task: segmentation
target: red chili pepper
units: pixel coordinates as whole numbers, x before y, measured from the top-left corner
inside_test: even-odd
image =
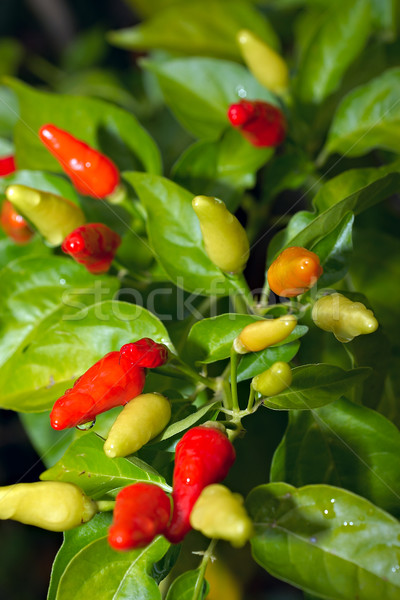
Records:
[[[3,203],[1,211],[0,220],[1,225],[6,234],[18,244],[25,244],[29,242],[34,235],[27,222],[22,215],[17,212],[10,201],[6,200]]]
[[[165,492],[158,486],[146,483],[136,483],[122,489],[117,495],[113,521],[108,536],[109,543],[114,549],[125,551],[146,546],[158,535],[163,533],[170,519],[171,511],[171,501]]]
[[[0,158],[0,176],[5,176],[10,174],[16,171],[16,167],[14,155],[10,155],[2,158]]]
[[[235,450],[225,434],[220,430],[214,427],[198,426],[186,432],[176,447],[175,464],[173,479],[173,513],[171,522],[164,534],[171,543],[180,543],[191,528],[189,519],[193,507],[203,488],[211,484],[220,482],[225,478],[235,459]]]
[[[101,223],[91,223],[77,228],[68,235],[64,240],[62,246],[62,250],[73,257],[76,262],[84,265],[89,272],[95,274],[104,273],[108,271],[114,258],[116,252],[121,242],[121,237],[107,226]]]
[[[230,105],[228,112],[228,118],[232,125],[240,131],[244,138],[248,140],[251,144],[257,147],[274,147],[283,142],[286,132],[286,121],[283,113],[277,107],[262,101],[255,101],[241,100],[239,103]]]
[[[128,360],[121,357],[120,353],[116,351],[106,355],[77,380],[72,388],[67,390],[62,397],[56,401],[50,415],[51,426],[55,429],[60,430],[93,421],[97,415],[110,409],[127,403],[143,391],[145,380],[145,373],[144,369],[131,364]]]
[[[119,182],[119,171],[115,164],[107,157],[84,142],[76,138],[66,131],[48,123],[40,128],[39,135],[42,141],[48,149],[59,162],[72,181],[76,188],[81,194],[99,198],[103,198],[110,195],[115,189]]]
[[[153,368],[161,366],[167,362],[169,355],[168,348],[163,344],[156,343],[151,338],[142,338],[136,342],[124,345],[120,350],[121,356],[125,357],[133,364],[140,367]]]

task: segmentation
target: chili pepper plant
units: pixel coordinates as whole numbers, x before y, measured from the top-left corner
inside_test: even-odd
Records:
[[[1,172],[0,293],[0,407],[16,412],[44,465],[41,481],[0,488],[0,518],[66,532],[52,569],[47,600],[114,599],[203,599],[229,596],[215,592],[212,571],[222,564],[239,598],[264,598],[273,577],[289,584],[295,597],[337,600],[400,598],[400,374],[399,318],[400,60],[395,1],[349,0],[338,2],[162,1],[129,3],[141,21],[133,27],[107,33],[107,43],[129,51],[134,63],[107,93],[100,86],[78,97],[67,84],[30,85],[9,74],[0,87]]]

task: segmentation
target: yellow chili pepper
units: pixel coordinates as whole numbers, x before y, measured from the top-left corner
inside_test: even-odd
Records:
[[[90,520],[97,512],[97,504],[86,496],[80,488],[73,484],[64,482],[44,481],[45,482],[26,483],[11,485],[0,488],[0,519],[10,519],[52,531],[66,531]]]
[[[292,374],[290,366],[287,363],[278,361],[274,363],[269,369],[258,375],[253,378],[252,383],[254,390],[260,393],[264,396],[268,397],[276,395],[280,393],[290,386],[292,379]]]
[[[193,199],[192,204],[194,211],[199,219],[206,252],[212,262],[223,271],[229,273],[238,273],[242,272],[247,262],[249,255],[249,242],[245,230],[234,215],[227,209],[223,201],[216,198],[203,196],[198,196]]]
[[[332,332],[339,341],[345,343],[349,342],[355,337],[359,335],[373,333],[377,329],[379,325],[372,311],[368,309],[361,302],[353,302],[341,294],[337,293],[321,297],[313,306],[312,314],[312,318],[317,326],[325,331]]]
[[[165,427],[169,421],[171,416],[171,408],[168,399],[159,394],[153,393],[149,393],[139,395],[129,402],[118,416],[111,429],[104,445],[104,450],[107,456],[111,458],[127,456],[137,451],[142,447],[150,440],[158,435]]]
[[[8,187],[5,192],[8,200],[26,217],[32,222],[44,238],[52,245],[56,246],[61,244],[66,236],[78,227],[85,223],[85,218],[81,209],[74,203],[60,196],[47,192],[40,191],[23,185],[15,184]]]
[[[196,502],[192,510],[190,517],[190,523],[193,528],[201,532],[208,537],[223,539],[231,542],[232,546],[239,547],[244,545],[253,534],[253,525],[243,505],[243,498],[238,494],[232,493],[229,489],[222,485],[218,484],[213,484],[204,488]]]
[[[254,352],[259,351],[276,344],[286,339],[297,325],[297,321],[293,314],[273,319],[266,319],[254,322],[246,326],[241,332],[234,342],[234,348],[237,353],[243,354],[249,352]]]
[[[248,30],[241,30],[238,34],[237,39],[244,61],[256,79],[266,88],[278,94],[282,94],[287,90],[289,82],[289,73],[287,65],[280,55],[254,33]]]

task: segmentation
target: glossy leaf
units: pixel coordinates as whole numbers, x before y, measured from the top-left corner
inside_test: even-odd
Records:
[[[12,133],[19,116],[17,99],[14,93],[8,88],[2,85],[0,88],[0,136],[11,136]]]
[[[302,101],[307,102],[320,103],[339,86],[341,78],[347,69],[362,50],[366,43],[370,33],[370,4],[364,0],[348,0],[338,5],[331,5],[331,10],[326,11],[324,19],[320,24],[307,49],[300,65],[297,87],[297,93]]]
[[[178,286],[188,291],[203,295],[227,295],[229,288],[229,281],[223,274],[210,260],[205,252],[198,219],[192,207],[193,194],[167,179],[147,174],[135,173],[125,174],[126,179],[134,186],[147,213],[147,226],[150,243],[161,265],[171,280]]]
[[[92,276],[81,266],[66,258],[29,256],[15,261],[0,271],[0,284],[2,291],[0,298],[0,329],[1,333],[0,352],[0,375],[2,383],[0,394],[0,406],[22,410],[37,410],[49,408],[38,403],[37,385],[40,379],[41,385],[50,389],[55,381],[52,377],[53,369],[57,369],[52,352],[48,347],[48,357],[47,368],[40,362],[34,363],[27,360],[27,352],[37,344],[40,336],[46,336],[49,328],[67,314],[71,317],[88,304],[92,304],[100,290],[104,298],[112,296],[118,288],[118,282],[113,278],[106,276]],[[28,387],[30,397],[26,398],[22,407],[17,398],[23,388]],[[78,297],[79,301],[78,306],[73,299]],[[74,346],[77,342],[70,339]],[[18,379],[14,376],[18,371]],[[96,280],[97,292],[94,284]]]
[[[240,382],[254,377],[271,367],[276,361],[290,362],[298,352],[300,345],[298,340],[287,343],[285,339],[285,343],[272,347],[266,349],[260,352],[250,353],[242,356],[237,371],[237,381]],[[306,326],[299,326],[295,327],[303,332],[299,335],[304,335],[308,329]]]
[[[289,410],[293,409],[308,410],[323,406],[332,402],[348,392],[352,387],[360,382],[369,375],[370,371],[368,368],[359,368],[346,371],[339,367],[333,365],[323,364],[316,364],[312,365],[303,365],[293,369],[293,380],[291,385],[286,391],[265,400],[264,403],[266,407],[278,410]]]
[[[190,428],[200,421],[207,420],[205,417],[212,411],[218,410],[219,400],[215,400],[208,403],[186,417],[171,424],[158,436],[151,441],[149,445],[171,438]]]
[[[64,571],[59,580],[57,589],[53,599],[58,600],[67,600],[73,597],[77,600],[83,600],[91,596],[101,598],[105,600],[123,600],[127,598],[146,598],[146,600],[160,600],[161,596],[158,586],[152,575],[152,565],[162,559],[169,547],[168,542],[161,536],[157,537],[151,544],[144,548],[127,552],[117,552],[110,547],[107,540],[107,533],[103,531],[103,535],[87,542],[74,556],[70,556]],[[49,600],[53,597],[49,596]]]
[[[196,137],[214,140],[218,140],[223,132],[230,127],[227,115],[229,105],[238,101],[242,98],[264,100],[273,104],[277,104],[276,97],[259,84],[256,80],[244,66],[229,61],[207,58],[182,58],[159,62],[143,61],[143,66],[155,74],[160,85],[166,103],[183,126]]]
[[[273,483],[255,488],[246,500],[247,508],[255,524],[256,533],[251,542],[253,556],[257,562],[271,574],[304,590],[330,600],[348,600],[353,597],[362,600],[375,600],[379,598],[394,600],[399,597],[400,585],[399,581],[400,527],[398,520],[361,497],[336,487],[325,485],[313,485],[297,489],[285,483]]]
[[[199,141],[188,148],[181,156],[173,169],[173,177],[175,181],[195,194],[222,197],[226,203],[226,195],[231,188],[241,191],[245,189],[254,187],[256,179],[256,171],[266,163],[273,154],[272,148],[258,148],[253,146],[242,137],[239,133],[231,127],[219,141]]]
[[[4,406],[26,412],[50,409],[54,401],[83,373],[93,364],[110,351],[119,350],[122,345],[147,336],[172,348],[167,332],[162,323],[148,311],[140,306],[117,301],[106,301],[93,304],[85,308],[85,295],[93,299],[94,292],[83,289],[64,297],[63,301],[69,312],[66,314],[59,311],[57,315],[50,315],[47,321],[34,330],[35,338],[25,336],[20,348],[11,358],[1,372],[4,377],[3,395],[1,401]],[[97,287],[97,297],[109,295],[110,288],[105,281],[105,287]],[[15,368],[18,368],[19,378],[15,378]],[[71,308],[82,310],[72,312]]]
[[[16,158],[20,168],[46,170],[62,172],[60,164],[52,156],[41,142],[37,134],[42,125],[54,121],[57,126],[66,130],[95,148],[99,149],[116,162],[120,169],[132,169],[137,167],[137,158],[146,171],[157,173],[161,170],[159,152],[152,138],[141,126],[133,115],[109,103],[93,98],[62,95],[40,92],[14,79],[7,79],[8,86],[18,95],[20,120],[15,129]]]
[[[13,261],[28,256],[46,256],[51,254],[51,249],[47,246],[45,246],[42,240],[39,236],[35,236],[28,244],[20,245],[16,244],[11,238],[7,237],[0,227],[0,269],[6,266]]]
[[[398,153],[398,134],[400,126],[400,105],[398,101],[400,90],[400,68],[392,68],[368,83],[357,88],[349,93],[340,104],[333,119],[326,146],[325,153],[329,154],[336,152],[350,156],[360,156],[375,148],[383,148]]]
[[[173,5],[157,12],[147,21],[131,28],[111,32],[108,37],[112,44],[131,50],[145,50],[160,49],[199,56],[202,55],[241,60],[241,55],[236,40],[236,36],[239,30],[245,28],[253,31],[271,46],[276,48],[279,44],[277,37],[266,19],[254,8],[249,3],[242,0],[230,0],[229,5],[229,11],[225,0],[192,0],[188,3],[182,3],[177,7]]]
[[[109,459],[103,451],[104,440],[90,432],[83,435],[71,444],[62,458],[52,467],[40,475],[41,480],[50,481],[63,481],[76,484],[88,495],[97,499],[107,496],[115,497],[121,487],[140,481],[158,484],[166,490],[170,490],[164,479],[151,467],[136,457]]]
[[[354,220],[354,214],[348,213],[333,231],[311,247],[311,250],[319,256],[323,269],[323,273],[318,282],[318,286],[322,287],[331,285],[342,279],[347,273],[353,249],[352,238],[352,232]]]
[[[39,190],[56,194],[68,199],[78,204],[78,198],[77,193],[71,183],[65,179],[65,177],[40,171],[26,170],[20,169],[7,177],[0,177],[0,194],[4,194],[8,186],[14,184],[19,184],[34,188]]]
[[[271,471],[271,481],[283,481],[298,486],[322,482],[342,487],[363,496],[380,507],[398,517],[400,513],[400,484],[398,476],[400,465],[400,432],[391,422],[373,410],[357,405],[343,398],[336,401],[332,404],[310,411],[292,412],[289,416],[289,423],[286,433],[274,455]]]
[[[196,597],[199,600],[204,600],[209,592],[209,586],[201,573],[200,569],[186,571],[175,579],[169,589],[165,600],[192,600],[196,589],[200,586],[200,591]]]

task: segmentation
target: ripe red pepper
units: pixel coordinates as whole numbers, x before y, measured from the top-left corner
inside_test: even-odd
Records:
[[[108,537],[109,543],[114,549],[125,551],[146,546],[158,535],[163,533],[170,519],[171,511],[171,501],[167,494],[157,485],[145,483],[136,483],[123,489],[117,494],[113,523],[110,527]]]
[[[120,350],[121,356],[125,357],[133,364],[140,367],[153,368],[161,366],[167,362],[169,354],[168,348],[164,344],[160,344],[155,342],[149,338],[142,338],[136,342],[124,345]]]
[[[0,176],[5,176],[10,174],[16,171],[15,157],[12,155],[4,157],[0,158]]]
[[[143,368],[133,365],[128,360],[121,357],[120,352],[115,351],[107,354],[101,360],[97,362],[76,381],[73,387],[67,390],[55,403],[50,415],[50,421],[53,429],[60,430],[83,424],[94,420],[97,415],[110,409],[127,403],[143,391],[145,380],[145,372]]]
[[[119,182],[119,171],[115,164],[107,157],[84,142],[76,138],[66,131],[51,124],[41,126],[39,133],[40,139],[59,162],[64,170],[71,179],[75,187],[81,194],[99,198],[107,197],[114,192]]]
[[[22,245],[28,243],[34,235],[27,222],[22,215],[17,212],[11,202],[6,199],[3,203],[1,211],[0,220],[1,225],[6,234],[18,244]]]
[[[194,505],[204,487],[222,481],[226,476],[235,459],[235,450],[226,435],[220,430],[214,427],[198,426],[186,432],[176,447],[175,462],[173,477],[173,513],[171,522],[165,533],[166,538],[173,543],[180,543],[191,528],[189,518]]]
[[[274,147],[283,142],[286,132],[286,121],[283,113],[275,106],[263,101],[255,101],[241,100],[239,103],[230,105],[228,112],[228,118],[232,125],[238,129],[244,138],[248,140],[253,145],[257,147]]]
[[[62,246],[62,250],[73,257],[76,262],[83,264],[90,273],[95,274],[104,273],[108,271],[114,258],[116,252],[121,242],[121,237],[107,226],[101,223],[91,223],[80,226],[70,233],[64,240]]]

